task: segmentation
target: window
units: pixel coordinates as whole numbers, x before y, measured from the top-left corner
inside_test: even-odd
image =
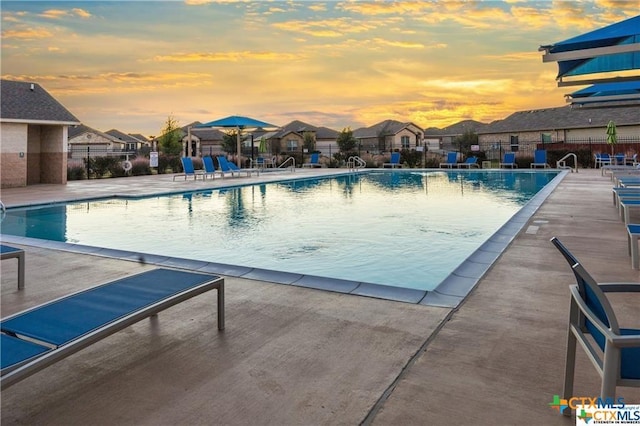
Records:
[[[291,139],[287,140],[287,150],[290,151],[296,151],[298,147],[298,141],[295,139]]]
[[[511,151],[514,152],[518,151],[519,149],[519,136],[515,135],[511,135],[510,138]]]
[[[409,136],[401,136],[401,145],[402,149],[409,149],[410,147],[410,140]]]

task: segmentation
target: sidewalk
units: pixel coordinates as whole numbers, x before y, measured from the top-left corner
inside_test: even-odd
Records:
[[[611,203],[611,182],[594,169],[567,176],[460,307],[455,310],[353,296],[237,278],[226,278],[227,329],[220,334],[215,327],[215,295],[205,294],[167,310],[153,320],[141,322],[86,349],[2,392],[2,424],[174,425],[179,424],[280,425],[350,424],[401,425],[506,425],[519,424],[572,425],[576,421],[560,415],[547,405],[562,389],[569,296],[568,285],[576,282],[567,264],[548,240],[557,235],[598,281],[639,281],[640,273],[631,269],[624,227]],[[58,251],[37,247],[24,247],[27,253],[26,291],[16,291],[16,262],[2,261],[2,317],[76,290],[150,268],[135,262]],[[120,186],[116,179],[84,186],[75,182],[64,188],[25,188],[2,190],[2,201],[9,206],[84,196],[167,188],[169,183],[144,177]],[[574,396],[597,396],[600,378],[580,350]],[[636,295],[612,300],[623,325],[640,328],[640,300]],[[618,388],[628,403],[640,403],[640,389]],[[190,189],[195,182],[177,183],[168,187]]]

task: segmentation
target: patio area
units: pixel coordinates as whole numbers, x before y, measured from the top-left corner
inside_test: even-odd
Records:
[[[568,425],[576,423],[548,406],[562,390],[570,284],[576,283],[570,268],[548,239],[556,235],[600,282],[640,281],[640,272],[631,268],[625,228],[611,202],[611,181],[595,169],[568,174],[458,309],[432,307],[315,290],[226,276],[226,330],[220,333],[215,326],[215,293],[204,294],[162,312],[156,319],[144,320],[2,391],[2,424],[188,425],[197,424],[256,425],[367,424],[382,425],[523,424]],[[17,291],[17,261],[2,261],[1,306],[3,317],[85,287],[153,268],[148,264],[33,246],[19,246],[26,251],[26,289]],[[65,186],[47,185],[2,190],[2,201],[8,206],[124,194],[137,195],[214,187],[234,182],[250,182],[333,173],[335,169],[308,169],[291,173],[265,173],[258,177],[209,181],[171,181],[171,175],[73,182]],[[599,376],[579,349],[574,396],[596,396],[599,392]],[[623,326],[640,328],[640,295],[616,296],[611,299]],[[618,395],[628,403],[640,403],[640,388],[618,388]]]

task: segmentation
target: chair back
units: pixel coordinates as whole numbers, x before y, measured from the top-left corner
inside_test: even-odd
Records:
[[[448,152],[447,154],[447,158],[446,163],[450,164],[454,164],[457,163],[457,152]]]
[[[469,157],[468,157],[465,162],[467,164],[476,164],[477,162],[477,157],[473,156]]]
[[[192,159],[189,157],[182,157],[181,160],[183,168],[184,173],[187,174],[195,174],[195,170],[194,168]]]
[[[546,150],[540,150],[535,150],[534,153],[534,163],[539,164],[545,164],[547,161],[547,154]]]
[[[608,300],[596,282],[575,257],[556,237],[552,237],[551,241],[566,259],[570,265],[576,279],[579,294],[585,304],[604,325],[609,328],[616,334],[620,334],[618,323],[613,310]],[[604,351],[605,339],[602,333],[594,326],[592,322],[582,318],[581,322],[592,335],[594,339]]]
[[[508,152],[504,154],[504,159],[503,163],[507,164],[511,164],[515,163],[515,153],[511,152]]]
[[[215,168],[214,163],[212,157],[208,156],[204,156],[206,157],[203,157],[203,164],[204,168],[207,173],[213,173],[215,172]]]
[[[220,168],[223,172],[227,172],[231,171],[231,168],[229,166],[230,163],[227,160],[224,156],[219,156],[217,157]]]
[[[399,164],[400,160],[400,153],[398,152],[392,152],[391,154],[390,163],[393,164]]]
[[[311,156],[310,163],[313,164],[318,164],[319,160],[319,153],[312,153]]]

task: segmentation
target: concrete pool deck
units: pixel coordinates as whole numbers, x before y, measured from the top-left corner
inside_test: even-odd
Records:
[[[625,229],[611,202],[611,181],[595,170],[583,170],[567,175],[458,309],[425,306],[329,292],[232,277],[226,278],[227,329],[219,333],[215,327],[215,294],[205,294],[163,312],[156,319],[141,322],[50,367],[2,392],[2,424],[270,424],[277,425],[310,424],[435,424],[575,424],[575,420],[563,417],[547,406],[561,390],[569,299],[568,285],[576,282],[568,266],[548,240],[557,235],[598,281],[639,281],[640,273],[631,268]],[[17,261],[2,261],[2,317],[79,289],[151,268],[135,262],[24,245],[27,257],[26,290],[17,291]],[[9,206],[107,196],[122,193],[141,195],[176,189],[187,190],[227,184],[231,179],[215,182],[171,182],[171,175],[74,182],[64,186],[46,185],[2,190],[2,201]],[[597,396],[600,380],[582,352],[578,353],[575,396]],[[640,296],[611,298],[622,325],[640,328]],[[248,183],[287,177],[299,177],[335,172],[327,169],[298,171],[290,176],[267,174],[241,181]],[[618,393],[629,403],[640,403],[640,389],[619,388]]]

